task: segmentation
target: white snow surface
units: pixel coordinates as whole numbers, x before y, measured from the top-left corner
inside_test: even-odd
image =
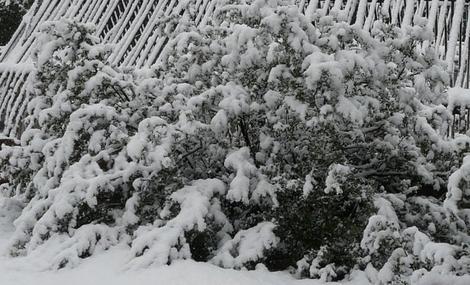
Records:
[[[84,260],[82,264],[73,269],[64,269],[56,271],[39,271],[41,259],[0,257],[0,285],[40,285],[44,284],[51,285],[96,285],[105,285],[110,284],[114,285],[135,284],[143,285],[148,284],[183,285],[269,285],[317,285],[325,283],[315,280],[297,280],[286,273],[280,272],[273,273],[262,269],[251,271],[238,271],[230,269],[223,269],[214,265],[187,260],[174,262],[171,266],[156,267],[140,270],[124,270],[128,255],[129,249],[125,244],[104,252],[98,253],[89,258]],[[370,284],[362,273],[352,282],[346,282],[340,284],[359,285],[365,285]],[[0,243],[6,242],[3,235]]]
[[[283,273],[273,273],[258,271],[244,272],[226,269],[205,263],[199,263],[192,261],[177,261],[170,266],[156,267],[144,270],[132,271],[123,270],[123,266],[128,257],[128,248],[121,246],[86,259],[79,267],[72,269],[65,269],[57,271],[38,271],[34,261],[23,259],[9,259],[4,257],[0,258],[0,285],[25,285],[36,284],[61,285],[65,284],[70,285],[80,284],[99,285],[111,284],[115,285],[128,284],[192,284],[196,285],[227,284],[244,284],[248,285],[255,284],[321,284],[315,281],[297,281]]]

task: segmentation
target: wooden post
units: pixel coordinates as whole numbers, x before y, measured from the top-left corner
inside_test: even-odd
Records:
[[[438,30],[439,14],[439,8],[438,11],[436,13],[434,26],[434,31],[435,43],[437,43],[438,39],[437,39],[439,31]]]
[[[468,44],[467,54],[466,69],[466,86],[467,90],[469,88],[470,80],[470,44]],[[467,17],[470,17],[470,15],[467,14]]]
[[[465,8],[462,20],[460,21],[459,36],[459,62],[458,69],[459,71],[462,63],[462,34],[466,33],[465,32],[465,31],[462,33],[464,19],[465,19]]]
[[[448,33],[447,35],[448,31],[447,22],[445,22],[444,25],[444,42],[445,54],[447,54],[447,49]]]
[[[449,26],[448,33],[449,31],[449,34],[452,29],[454,12],[455,0],[451,0],[451,13],[449,19]],[[451,55],[453,56],[452,61],[452,65],[454,68],[450,71],[451,73],[451,86],[453,87],[455,84],[455,70],[454,72],[455,64],[455,55]],[[447,38],[448,41],[449,37],[449,35]],[[446,51],[446,56],[447,54],[447,49]]]

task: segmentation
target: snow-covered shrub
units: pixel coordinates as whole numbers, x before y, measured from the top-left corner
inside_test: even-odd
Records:
[[[54,258],[55,266],[73,265],[99,247],[107,248],[121,241],[131,244],[129,267],[170,264],[173,260],[192,258],[230,268],[253,268],[260,262],[274,270],[296,267],[298,275],[331,280],[344,278],[353,269],[365,269],[372,279],[382,283],[414,280],[425,274],[424,270],[462,274],[469,260],[466,249],[468,221],[465,165],[457,169],[470,142],[467,136],[446,137],[451,113],[441,103],[445,102],[444,90],[448,77],[432,49],[420,49],[422,41],[432,36],[424,25],[402,29],[376,22],[371,35],[329,16],[306,18],[291,1],[251,1],[230,1],[218,7],[211,22],[197,29],[182,21],[158,63],[149,70],[124,73],[106,64],[107,48],[90,35],[92,27],[72,22],[49,23],[44,27],[43,44],[37,55],[37,97],[30,107],[29,125],[22,137],[20,146],[5,147],[0,153],[2,171],[16,177],[2,186],[4,194],[20,198],[26,205],[16,222],[16,231],[11,248],[13,254],[27,253],[56,240],[65,240],[62,247],[70,249]],[[161,20],[166,29],[175,24],[174,18]],[[446,203],[441,195],[449,191]]]
[[[431,197],[414,197],[408,198],[404,195],[389,194],[385,197],[376,200],[376,206],[379,210],[377,214],[370,219],[361,244],[365,254],[362,262],[374,282],[378,284],[413,284],[431,274],[438,274],[459,276],[468,274],[469,270],[470,252],[468,248],[469,237],[467,231],[468,220],[464,221],[452,215],[448,208],[442,205],[442,201]]]
[[[127,141],[129,129],[133,130],[128,114],[123,111],[130,100],[128,96],[130,81],[121,80],[126,76],[105,64],[109,48],[98,43],[98,39],[92,36],[93,27],[66,20],[58,22],[50,22],[43,25],[36,60],[36,79],[33,86],[36,96],[29,106],[27,120],[28,126],[21,138],[20,146],[4,147],[1,151],[2,171],[10,180],[1,187],[10,195],[28,204],[16,223],[16,234],[12,241],[12,254],[31,251],[55,234],[66,233],[72,235],[76,228],[98,221],[108,224],[112,223],[119,214],[114,212],[115,208],[124,207],[126,200],[120,193],[116,195],[114,190],[124,192],[131,183],[122,168],[118,171],[110,171],[116,164],[115,158]]]
[[[373,200],[385,193],[405,193],[410,196],[418,195],[430,188],[442,193],[446,177],[459,161],[459,155],[467,148],[464,137],[457,143],[444,140],[448,125],[449,112],[441,104],[447,76],[432,49],[418,50],[419,44],[430,36],[425,27],[418,26],[405,31],[376,22],[372,36],[344,23],[337,23],[333,17],[319,17],[312,23],[287,2],[255,1],[251,4],[229,3],[219,9],[212,25],[179,33],[170,43],[166,58],[155,71],[163,90],[155,101],[162,106],[157,113],[169,122],[189,122],[199,131],[192,131],[192,140],[203,142],[191,152],[191,171],[226,176],[229,169],[233,174],[223,179],[229,186],[226,215],[234,227],[234,233],[251,228],[261,222],[273,220],[277,226],[273,231],[279,239],[276,248],[269,248],[261,260],[272,268],[281,269],[295,265],[298,260],[319,262],[316,266],[328,266],[340,278],[359,261],[363,232],[373,212]],[[393,241],[383,240],[386,249],[377,258],[387,258],[394,250]],[[369,226],[370,231],[383,227],[393,229],[393,225],[385,222],[377,227]],[[220,166],[223,156],[225,169]],[[321,252],[321,263],[316,257]]]

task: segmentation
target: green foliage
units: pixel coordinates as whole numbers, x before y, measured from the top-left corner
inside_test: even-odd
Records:
[[[23,1],[0,1],[0,46],[6,45],[18,27],[21,22],[23,17],[32,4],[33,0]]]
[[[363,232],[369,217],[374,211],[372,204],[372,190],[364,185],[351,183],[350,188],[346,188],[344,192],[340,194],[332,193],[326,194],[320,189],[315,189],[308,197],[303,197],[302,191],[291,189],[278,193],[278,199],[282,203],[273,213],[278,225],[275,232],[281,241],[279,246],[267,255],[266,262],[269,269],[280,270],[293,266],[305,256],[313,259],[321,248],[323,252],[322,267],[332,263],[339,267],[344,266],[347,272],[355,266],[361,253],[358,242],[362,239]]]

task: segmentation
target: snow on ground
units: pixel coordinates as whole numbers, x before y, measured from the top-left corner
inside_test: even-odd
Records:
[[[264,271],[239,271],[224,269],[209,264],[190,261],[178,261],[170,266],[158,267],[136,271],[127,271],[123,269],[128,257],[128,248],[121,246],[86,259],[80,266],[74,269],[65,269],[57,271],[41,271],[35,270],[35,263],[24,258],[12,259],[4,257],[0,258],[0,285],[40,285],[44,284],[51,285],[84,285],[103,285],[110,284],[114,285],[135,284],[143,285],[148,284],[183,285],[257,285],[317,285],[323,283],[315,280],[296,280],[285,273],[272,273]],[[365,285],[369,283],[360,275],[354,283],[346,283],[352,285]]]
[[[47,259],[47,252],[29,257],[10,258],[4,255],[0,256],[0,285],[86,285],[118,285],[137,284],[141,285],[152,284],[179,285],[305,285],[318,285],[323,283],[317,280],[297,280],[286,273],[280,272],[272,273],[264,270],[248,271],[240,271],[225,269],[209,264],[190,261],[175,261],[171,266],[153,267],[143,270],[125,270],[129,257],[129,249],[125,244],[104,252],[100,252],[87,259],[83,260],[82,264],[73,269],[64,269],[56,271],[44,270]],[[0,197],[0,252],[4,252],[8,240],[14,229],[11,217],[17,215],[18,208],[13,203],[8,203]],[[347,282],[341,284],[356,285],[368,285],[365,275],[359,274],[354,278],[355,282]]]
[[[240,272],[222,269],[211,265],[189,261],[181,261],[169,266],[137,271],[125,271],[123,267],[128,253],[122,246],[90,258],[84,261],[82,265],[74,269],[66,269],[53,272],[48,271],[38,272],[24,260],[9,260],[5,258],[0,259],[0,285],[22,285],[39,284],[57,285],[110,284],[116,285],[127,284],[199,284],[203,285],[218,284],[248,284],[319,284],[315,282],[306,283],[296,281],[284,274],[276,274],[264,272]]]

